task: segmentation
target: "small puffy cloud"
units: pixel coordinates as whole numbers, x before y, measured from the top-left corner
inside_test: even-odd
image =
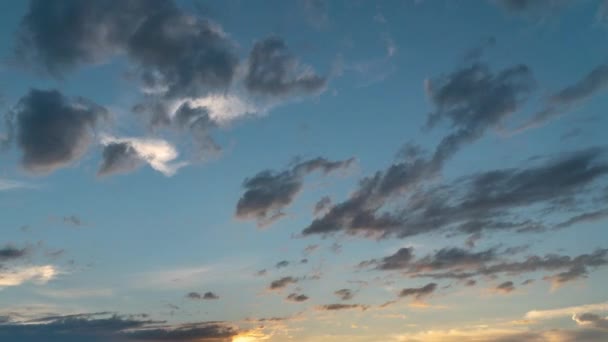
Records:
[[[495,291],[499,293],[507,294],[510,293],[515,290],[515,287],[513,282],[511,281],[506,281],[496,286]]]
[[[296,302],[303,302],[308,300],[309,298],[309,297],[303,294],[291,293],[286,298],[287,301]]]
[[[286,287],[291,284],[294,284],[298,282],[298,279],[291,276],[287,276],[271,282],[271,283],[268,288],[268,289],[273,290],[280,290]]]
[[[277,268],[283,268],[288,266],[289,265],[289,261],[285,260],[279,262],[274,266]]]
[[[0,260],[1,262],[5,262],[20,259],[26,257],[29,253],[29,249],[27,248],[18,248],[14,246],[10,245],[7,245],[3,247],[0,247]]]
[[[138,161],[144,162],[150,165],[154,169],[162,173],[166,176],[173,176],[179,169],[187,164],[186,162],[174,162],[180,156],[175,147],[165,140],[157,139],[128,137],[120,138],[109,136],[104,136],[101,140],[102,145],[104,145],[103,160],[98,173],[103,176],[115,173],[130,171],[137,167]]]
[[[341,300],[346,301],[350,300],[354,297],[354,293],[349,289],[341,289],[336,291],[333,293],[341,299]]]

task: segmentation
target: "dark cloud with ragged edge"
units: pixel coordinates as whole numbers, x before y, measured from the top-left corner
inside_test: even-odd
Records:
[[[273,36],[260,41],[256,42],[248,58],[248,68],[244,82],[247,89],[252,93],[258,95],[283,97],[281,96],[288,96],[307,95],[319,93],[325,88],[327,82],[325,78],[316,74],[309,66],[302,65],[292,54],[289,50],[285,42],[279,37]]]
[[[286,298],[287,301],[296,302],[303,302],[308,300],[309,298],[309,297],[303,294],[291,293]]]
[[[543,108],[537,112],[528,120],[516,128],[516,132],[520,132],[532,128],[544,125],[551,120],[573,109],[574,106],[585,102],[608,87],[608,63],[604,63],[595,67],[580,79],[574,83],[563,88],[550,95],[546,101]]]
[[[102,154],[102,161],[97,173],[98,176],[107,176],[115,174],[128,173],[133,171],[144,165],[144,161],[137,152],[130,142],[112,142],[104,146]]]
[[[403,298],[404,297],[412,297],[417,300],[421,300],[429,296],[436,291],[437,287],[437,283],[429,283],[421,287],[415,288],[405,288],[400,291],[398,296]]]
[[[600,329],[604,330],[608,330],[608,317],[603,317],[597,314],[593,313],[583,313],[581,314],[577,314],[573,315],[573,319],[577,324],[585,326],[589,326]]]
[[[280,290],[292,284],[296,284],[299,280],[296,278],[291,276],[287,276],[271,282],[268,288],[270,290]]]
[[[212,90],[227,87],[232,80],[239,60],[233,51],[232,43],[216,24],[184,12],[172,0],[134,0],[116,1],[108,0],[88,2],[70,0],[52,1],[36,0],[31,2],[28,11],[22,20],[18,34],[17,53],[26,61],[39,65],[53,74],[62,74],[81,65],[99,63],[119,54],[126,54],[133,63],[145,87],[154,90],[158,90],[170,98],[179,97],[198,96]]]
[[[245,191],[237,203],[236,214],[237,218],[246,220],[255,219],[259,226],[265,226],[270,224],[285,215],[283,209],[291,204],[303,186],[303,181],[305,176],[315,171],[319,171],[325,174],[350,167],[354,163],[354,159],[350,159],[341,161],[330,161],[324,158],[319,157],[297,163],[290,168],[279,172],[268,170],[263,171],[251,178],[246,179],[243,184]]]
[[[202,294],[198,292],[189,292],[186,296],[186,298],[196,300],[218,300],[220,297],[216,294],[212,292],[209,291]]]
[[[331,311],[350,310],[356,309],[361,310],[366,310],[370,307],[368,305],[356,304],[348,304],[334,303],[336,304],[332,304],[322,305],[317,308],[317,309],[321,311]]]
[[[521,232],[542,231],[551,226],[564,227],[589,220],[598,220],[605,217],[606,203],[590,203],[598,184],[602,184],[608,174],[608,164],[605,150],[601,148],[590,148],[545,158],[539,162],[523,167],[481,172],[455,180],[452,184],[442,184],[412,191],[409,195],[401,191],[401,205],[396,209],[377,214],[388,197],[378,190],[394,178],[388,175],[395,166],[384,172],[363,180],[358,191],[348,200],[332,208],[324,217],[314,220],[312,224],[304,230],[304,234],[341,232],[371,236],[390,236],[403,237],[439,231],[448,231],[475,234],[485,231],[511,230]],[[576,216],[564,222],[545,222],[541,220],[547,212],[574,212]],[[390,182],[389,190],[396,185],[408,184],[412,177],[403,176],[403,182]],[[522,213],[521,208],[530,208],[529,219]]]
[[[35,174],[46,174],[60,168],[68,166],[83,156],[93,138],[93,131],[99,123],[108,117],[109,113],[105,108],[83,98],[69,98],[56,90],[40,90],[32,89],[29,93],[20,99],[17,104],[9,113],[9,120],[15,128],[17,145],[22,152],[22,164],[25,169]]]
[[[560,286],[566,283],[586,278],[592,270],[608,265],[608,249],[597,249],[592,252],[578,255],[573,257],[559,254],[533,255],[527,256],[521,260],[512,260],[513,253],[508,249],[500,253],[494,248],[487,249],[478,252],[454,247],[445,247],[417,259],[409,251],[403,258],[399,252],[385,258],[368,260],[361,262],[358,267],[386,271],[397,271],[409,277],[417,278],[473,280],[471,278],[482,276],[491,277],[503,275],[517,276],[535,272],[557,272],[543,277],[554,286]],[[384,267],[385,260],[390,260],[388,268]],[[527,285],[532,281],[528,281],[521,285]],[[475,285],[466,283],[465,285]]]
[[[501,293],[506,294],[510,293],[515,290],[515,287],[513,282],[511,281],[506,281],[496,286],[495,291]]]
[[[341,300],[346,301],[351,300],[354,296],[354,294],[352,290],[348,289],[340,289],[336,291],[333,293],[341,299]]]
[[[9,244],[4,246],[5,247],[0,247],[0,262],[4,262],[16,260],[23,258],[29,255],[29,251],[30,251],[27,247],[19,248]]]
[[[163,321],[157,321],[146,319],[147,315],[121,315],[109,313],[92,313],[61,316],[54,316],[44,317],[25,322],[8,320],[0,323],[0,338],[12,341],[35,342],[43,341],[54,342],[77,342],[81,341],[102,342],[151,341],[193,341],[226,342],[232,341],[232,337],[238,335],[238,330],[229,324],[222,322],[203,322],[172,326],[168,325]]]
[[[395,235],[402,237],[411,234],[404,229],[403,219],[400,215],[381,211],[387,202],[411,193],[425,183],[435,178],[441,171],[445,162],[464,146],[478,140],[489,129],[498,127],[509,116],[518,111],[535,87],[535,81],[530,69],[524,65],[517,65],[506,68],[495,73],[486,65],[481,63],[475,63],[444,75],[426,81],[426,91],[435,109],[428,115],[427,128],[433,128],[443,121],[449,121],[452,131],[443,138],[430,157],[426,157],[420,148],[407,148],[413,152],[403,155],[399,161],[389,167],[361,180],[359,186],[350,198],[333,206],[325,215],[316,219],[302,231],[303,235],[335,233],[341,231],[348,233],[374,237],[384,237]]]
[[[285,260],[279,262],[274,266],[279,269],[279,268],[283,268],[289,266],[289,261]]]

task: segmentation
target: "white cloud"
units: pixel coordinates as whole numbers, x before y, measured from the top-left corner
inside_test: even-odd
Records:
[[[38,284],[44,284],[51,280],[60,274],[57,268],[51,265],[45,265],[41,266],[32,266],[20,267],[9,269],[4,269],[0,271],[0,287],[18,286],[27,282],[32,282]]]
[[[550,319],[562,317],[569,317],[575,314],[580,313],[596,311],[608,311],[608,302],[604,302],[602,303],[592,304],[568,307],[556,309],[546,310],[533,310],[526,313],[525,318],[528,319]]]
[[[172,176],[182,167],[188,164],[187,162],[172,162],[179,157],[179,153],[175,147],[167,141],[161,139],[143,138],[127,137],[119,138],[106,135],[101,137],[101,142],[103,145],[107,145],[111,143],[129,143],[141,159],[149,164],[154,169],[162,173],[166,176]]]
[[[194,99],[189,101],[192,106],[197,107],[206,107],[209,111],[210,118],[214,121],[221,125],[225,125],[235,120],[248,115],[264,112],[264,109],[257,105],[252,101],[244,97],[231,94],[223,95],[213,94],[205,97]]]
[[[1,179],[0,177],[0,191],[10,190],[19,188],[23,188],[28,187],[28,185],[22,182],[17,181],[8,179]]]

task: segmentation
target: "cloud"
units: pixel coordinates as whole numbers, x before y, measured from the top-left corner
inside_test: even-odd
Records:
[[[425,85],[427,94],[435,109],[428,117],[426,128],[433,128],[443,121],[449,121],[453,131],[443,138],[430,158],[425,158],[420,149],[408,149],[415,152],[401,157],[399,161],[389,167],[361,180],[359,186],[347,200],[332,207],[324,216],[317,218],[302,231],[303,235],[334,233],[340,231],[372,237],[387,237],[391,235],[402,237],[413,234],[403,226],[408,226],[400,216],[380,211],[392,198],[404,196],[419,188],[421,184],[435,178],[442,169],[444,163],[465,145],[478,140],[488,129],[498,127],[504,119],[518,110],[536,85],[529,67],[522,65],[516,65],[494,73],[485,64],[475,63],[470,66],[455,70],[450,74],[427,80]]]
[[[350,159],[342,161],[330,161],[323,158],[319,157],[317,158],[299,162],[289,169],[279,172],[268,170],[263,171],[251,178],[246,179],[243,184],[245,191],[237,203],[236,214],[237,218],[245,220],[255,219],[260,227],[269,225],[280,218],[285,215],[283,209],[291,204],[303,186],[303,178],[307,175],[315,171],[320,171],[325,174],[350,167],[354,163],[354,159]]]
[[[583,313],[581,314],[574,314],[572,318],[578,324],[584,326],[591,326],[599,329],[608,330],[608,317],[603,317],[593,313]]]
[[[436,291],[437,287],[437,283],[430,283],[418,288],[406,288],[402,289],[399,293],[399,297],[413,297],[417,300],[421,300],[429,296]]]
[[[574,315],[587,312],[598,311],[608,311],[608,302],[604,302],[600,303],[590,304],[554,309],[546,310],[532,310],[527,312],[525,316],[526,319],[540,320],[547,319],[551,319],[563,317],[569,317]]]
[[[330,304],[324,305],[317,307],[318,310],[323,311],[332,311],[347,310],[358,309],[363,311],[367,309],[368,307],[367,305],[357,304],[341,304],[337,303],[335,304]]]
[[[268,96],[285,96],[317,94],[326,88],[326,79],[316,74],[311,67],[301,65],[299,61],[290,53],[284,41],[278,37],[270,37],[263,40],[256,42],[250,53],[248,60],[248,67],[244,82],[247,89],[254,94]]]
[[[32,282],[36,284],[44,284],[55,278],[61,273],[55,266],[49,265],[44,265],[42,266],[27,266],[9,267],[11,268],[4,267],[0,269],[0,287],[5,287],[18,286],[27,282]]]
[[[333,293],[341,299],[341,300],[346,301],[350,300],[354,297],[354,293],[349,289],[341,289],[336,291]]]
[[[187,298],[195,300],[216,300],[220,298],[219,296],[212,292],[206,292],[202,294],[198,292],[191,292],[186,295],[186,299]]]
[[[555,225],[555,228],[566,228],[580,223],[593,222],[599,221],[605,219],[608,215],[608,208],[604,209],[588,212],[583,213],[572,217],[566,220]]]
[[[109,136],[104,136],[101,140],[102,145],[104,145],[103,159],[98,174],[101,176],[130,171],[139,166],[139,162],[144,162],[150,165],[153,169],[162,173],[166,176],[173,176],[179,169],[187,164],[186,162],[173,162],[179,155],[175,147],[165,140],[158,139],[127,137],[120,138]]]
[[[512,13],[522,14],[533,13],[540,13],[540,14],[553,12],[563,6],[568,1],[560,0],[491,0],[497,3],[506,10]]]
[[[294,284],[298,282],[298,279],[291,276],[287,276],[271,282],[271,283],[268,288],[268,289],[273,290],[280,290],[286,287],[291,284]]]
[[[108,117],[108,113],[106,109],[84,98],[69,99],[57,90],[40,90],[32,89],[28,94],[21,98],[9,114],[9,120],[16,128],[16,136],[17,144],[22,152],[22,165],[28,171],[39,174],[46,174],[58,169],[69,165],[80,158],[86,151],[92,139],[92,131],[100,121]]]
[[[14,246],[10,245],[6,245],[6,246],[0,248],[0,262],[5,262],[20,259],[26,257],[29,253],[29,249],[27,248],[18,248]]]
[[[16,180],[4,179],[0,178],[0,191],[4,191],[17,189],[22,188],[26,188],[30,187],[29,185],[23,182],[17,181]]]
[[[121,315],[109,313],[91,313],[60,316],[49,316],[23,322],[8,322],[0,324],[0,337],[9,340],[28,342],[41,341],[73,342],[82,341],[102,342],[151,341],[190,341],[229,342],[239,331],[225,322],[204,322],[170,326],[161,321],[157,321],[146,319],[147,315]]]
[[[274,266],[277,268],[283,268],[288,266],[289,265],[289,261],[285,260],[279,262]]]
[[[74,226],[79,227],[84,225],[84,222],[78,217],[74,215],[69,215],[71,216],[66,216],[62,217],[62,220],[65,224]]]
[[[511,281],[506,281],[496,286],[495,291],[501,293],[506,294],[510,293],[515,290],[515,287],[513,282]]]
[[[315,205],[314,210],[314,215],[317,215],[324,212],[330,208],[332,204],[332,201],[330,197],[326,196],[325,196],[319,200]]]
[[[103,62],[119,54],[126,54],[134,65],[137,73],[145,88],[160,92],[167,98],[198,96],[215,89],[227,87],[232,80],[238,61],[231,42],[219,26],[210,21],[185,13],[171,0],[131,0],[108,3],[85,3],[77,1],[32,1],[21,23],[18,34],[18,54],[26,63],[38,65],[53,75],[60,75],[79,66]],[[53,13],[52,19],[48,17],[48,13]]]
[[[416,158],[412,161],[395,164],[388,169],[362,180],[358,190],[347,200],[334,206],[322,217],[316,219],[301,232],[305,235],[343,232],[349,234],[378,238],[393,236],[400,238],[439,231],[471,234],[504,230],[520,232],[543,231],[554,223],[540,221],[549,212],[576,212],[588,206],[580,206],[593,197],[608,172],[605,150],[600,148],[591,148],[544,158],[539,162],[524,167],[484,171],[457,179],[452,183],[428,186],[424,189],[417,189],[418,183],[429,175],[428,160]],[[398,202],[388,210],[381,210],[394,199]],[[603,210],[598,214],[578,218],[592,219],[602,215]],[[529,209],[528,213],[522,212],[523,208]]]
[[[307,296],[302,294],[292,293],[286,297],[286,300],[293,302],[303,302],[308,300],[310,298]]]
[[[571,109],[575,105],[583,103],[604,89],[608,88],[608,62],[597,66],[579,80],[573,84],[565,87],[551,95],[547,100],[543,108],[533,115],[533,117],[517,127],[515,133],[521,132],[531,128],[539,127],[556,117]]]

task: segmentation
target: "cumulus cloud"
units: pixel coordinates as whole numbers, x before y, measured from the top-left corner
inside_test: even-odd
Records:
[[[41,66],[45,70],[55,75],[64,73],[82,65],[99,63],[119,54],[126,54],[132,62],[145,88],[153,89],[170,98],[201,95],[212,89],[227,87],[233,79],[238,60],[233,51],[232,43],[218,25],[184,12],[172,0],[155,0],[151,1],[135,0],[93,3],[66,0],[49,2],[37,0],[31,2],[28,11],[22,20],[18,34],[18,54],[24,61]],[[55,14],[49,18],[48,13]]]
[[[18,248],[12,245],[7,245],[5,246],[0,248],[0,262],[5,262],[20,259],[26,257],[29,253],[29,249],[27,248]]]
[[[354,159],[350,159],[342,161],[330,161],[324,158],[319,157],[317,158],[299,162],[289,169],[279,172],[268,170],[263,171],[251,178],[246,179],[243,184],[245,191],[237,203],[236,214],[237,218],[246,220],[255,219],[260,227],[268,225],[285,215],[283,209],[291,204],[303,186],[303,180],[306,175],[316,171],[320,171],[325,174],[350,167],[354,163]]]
[[[270,96],[305,95],[318,93],[324,89],[326,84],[326,79],[316,74],[311,67],[302,65],[289,51],[285,42],[280,37],[270,37],[263,40],[256,42],[250,53],[248,60],[248,67],[244,82],[247,89],[254,94]]]
[[[220,298],[219,296],[212,292],[206,292],[202,294],[198,292],[191,292],[186,295],[186,299],[187,298],[195,300],[216,300]]]
[[[277,268],[283,268],[288,266],[289,265],[289,261],[285,260],[279,262],[274,266]]]
[[[102,145],[104,145],[103,160],[98,173],[101,176],[131,171],[142,163],[146,163],[155,170],[160,172],[166,176],[173,176],[179,169],[187,164],[187,162],[175,162],[179,155],[175,147],[165,140],[157,139],[128,137],[120,138],[109,136],[104,136],[101,140]]]
[[[22,153],[22,165],[28,171],[39,174],[46,174],[58,169],[69,165],[83,156],[92,140],[93,130],[108,114],[106,109],[84,98],[69,99],[57,90],[42,90],[32,89],[29,93],[20,99],[17,104],[9,113],[9,122],[16,127],[16,142]]]

